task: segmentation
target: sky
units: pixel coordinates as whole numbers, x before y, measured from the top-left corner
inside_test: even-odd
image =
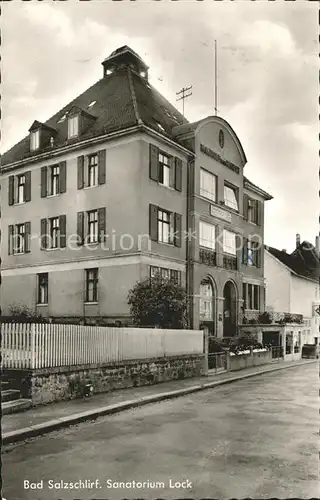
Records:
[[[165,97],[182,111],[181,102],[176,102],[176,94],[182,87],[193,86],[192,96],[185,100],[185,116],[191,122],[214,114],[214,38],[218,48],[218,115],[228,121],[241,141],[248,161],[243,174],[275,198],[265,204],[265,244],[290,252],[294,250],[296,234],[313,243],[319,231],[318,90],[318,2],[212,1],[125,1],[97,0],[82,2],[78,0],[61,1],[45,0],[22,3],[18,1],[2,3],[2,86],[1,93],[2,115],[2,153],[28,134],[28,130],[34,120],[44,121],[102,77],[102,62],[115,48],[127,44],[143,58],[150,68],[150,81]]]

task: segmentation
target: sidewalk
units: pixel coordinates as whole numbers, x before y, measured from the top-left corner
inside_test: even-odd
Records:
[[[60,402],[34,408],[21,413],[2,416],[2,443],[6,444],[19,441],[88,420],[93,420],[101,416],[148,404],[154,402],[172,398],[248,378],[253,376],[313,363],[318,360],[300,360],[294,362],[276,361],[270,364],[234,372],[226,372],[195,378],[167,382],[149,386],[124,389],[101,394],[97,394],[88,399],[78,399]]]

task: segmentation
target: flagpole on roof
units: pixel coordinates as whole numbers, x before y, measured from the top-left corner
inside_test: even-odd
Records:
[[[218,68],[217,63],[217,41],[218,40],[214,39],[214,74],[215,86],[214,105],[215,115],[217,115],[217,110],[218,112],[217,105],[217,85],[217,66]]]

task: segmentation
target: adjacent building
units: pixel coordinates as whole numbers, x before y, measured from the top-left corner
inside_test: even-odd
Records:
[[[316,237],[316,241],[315,246],[306,241],[300,242],[300,235],[296,234],[296,249],[290,254],[285,250],[279,250],[269,246],[265,248],[266,305],[266,309],[271,312],[282,311],[288,319],[300,314],[303,318],[303,322],[297,330],[301,337],[300,344],[318,344],[320,335],[320,288],[319,284],[320,272],[319,245],[319,237]],[[294,332],[288,331],[289,334]]]
[[[265,301],[264,278],[264,203],[273,197],[244,177],[246,157],[239,139],[230,125],[220,117],[211,116],[191,124],[148,82],[148,67],[131,48],[124,46],[115,51],[102,63],[104,77],[45,122],[34,121],[27,136],[1,157],[2,226],[1,250],[2,262],[2,313],[8,314],[12,305],[25,306],[44,316],[78,318],[89,317],[130,322],[130,313],[127,301],[128,290],[138,281],[148,278],[158,272],[186,287],[189,299],[189,326],[194,329],[206,324],[212,334],[220,336],[237,335],[240,315],[247,311],[263,312]]]

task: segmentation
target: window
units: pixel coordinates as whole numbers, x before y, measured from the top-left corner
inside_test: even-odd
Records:
[[[68,138],[70,138],[77,137],[79,132],[79,117],[77,116],[73,116],[68,119]]]
[[[40,145],[40,130],[36,130],[38,131],[31,132],[30,137],[30,147],[31,151],[35,151],[35,150],[39,149]]]
[[[183,184],[183,173],[182,168],[183,164],[181,158],[176,157],[169,155],[164,152],[160,151],[158,147],[152,144],[149,144],[149,178],[163,186],[171,187],[177,191],[181,192]]]
[[[159,273],[161,277],[165,279],[169,279],[176,284],[181,284],[181,271],[163,268],[154,266],[150,266],[150,278],[155,277]]]
[[[49,218],[49,225],[50,237],[49,248],[59,248],[60,246],[60,232],[59,217]]]
[[[97,302],[98,300],[98,270],[99,269],[96,268],[92,269],[88,269],[85,271],[86,275],[86,292],[85,301],[88,302]]]
[[[165,186],[170,186],[170,160],[168,156],[162,153],[159,153],[159,183],[163,184]]]
[[[169,212],[162,210],[158,210],[158,241],[164,243],[172,244],[173,242],[173,227],[172,218],[170,212]]]
[[[19,224],[17,225],[16,226],[16,230],[14,235],[13,252],[14,254],[18,254],[25,253],[25,224]]]
[[[22,175],[17,176],[17,203],[22,203],[26,201],[25,199],[26,181],[26,177],[24,174]]]
[[[247,242],[248,248],[247,265],[249,266],[253,266],[258,267],[259,263],[259,254],[260,250],[259,247],[259,243],[250,239],[248,239],[248,244]]]
[[[206,282],[207,283],[202,282],[200,286],[200,316],[202,320],[212,321],[213,319],[213,291],[212,286],[211,284]]]
[[[249,283],[244,283],[243,286],[243,296],[244,304],[243,302],[244,309],[251,310],[260,310],[259,299],[260,299],[259,290],[259,285],[257,285]]]
[[[38,279],[38,304],[48,304],[48,273],[42,273],[37,275]]]
[[[224,138],[224,134],[223,130],[220,130],[219,133],[219,144],[222,149],[224,146],[224,142],[225,142]]]
[[[200,171],[200,195],[204,197],[213,201],[216,201],[216,176],[201,168]]]
[[[92,210],[94,211],[90,211],[87,213],[88,217],[88,243],[94,243],[98,241],[98,210]]]
[[[248,221],[257,224],[258,222],[258,201],[250,198],[248,198]]]
[[[228,185],[224,185],[224,199],[225,205],[237,211],[238,211],[238,202],[237,189],[232,187]]]
[[[53,196],[59,194],[59,184],[60,170],[59,165],[55,165],[50,167],[49,187],[49,195]]]
[[[227,230],[223,230],[223,252],[229,254],[236,256],[236,234]]]
[[[88,187],[92,187],[97,185],[98,183],[98,156],[99,155],[95,154],[94,155],[90,155],[88,158]]]
[[[201,221],[199,226],[200,232],[199,245],[214,250],[215,248],[215,226]]]

